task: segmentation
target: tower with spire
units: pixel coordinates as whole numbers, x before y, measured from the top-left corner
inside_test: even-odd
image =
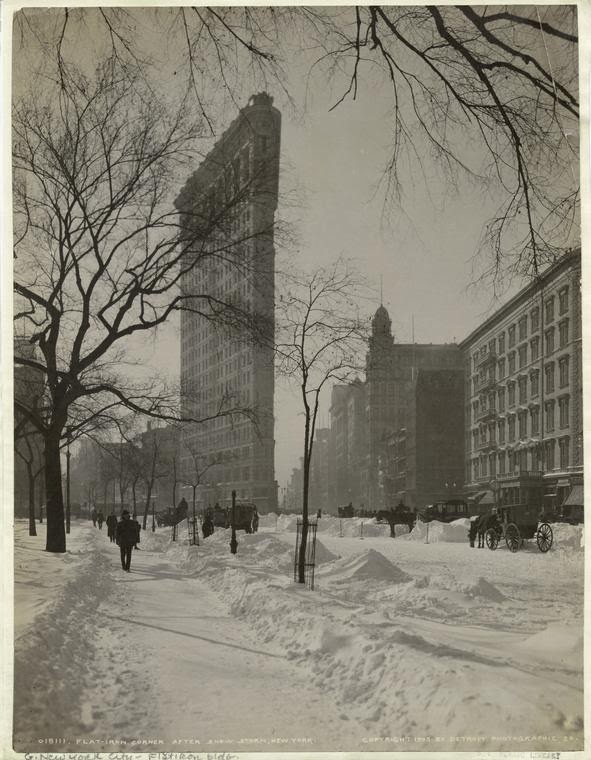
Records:
[[[423,506],[416,503],[421,487],[417,482],[417,458],[426,454],[430,444],[427,440],[417,441],[416,436],[416,424],[420,410],[417,406],[417,394],[424,384],[419,386],[420,378],[430,377],[431,388],[440,383],[443,390],[462,370],[462,357],[456,344],[434,344],[398,343],[392,333],[392,322],[387,309],[381,302],[372,319],[368,350],[366,356],[366,452],[365,467],[359,478],[364,485],[361,501],[372,510],[387,508],[402,501],[408,506]],[[392,439],[403,439],[405,448],[404,467],[394,472],[392,466]]]

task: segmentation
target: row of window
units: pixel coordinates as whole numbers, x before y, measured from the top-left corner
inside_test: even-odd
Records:
[[[477,430],[472,430],[472,451],[484,446],[506,443],[504,441],[513,442],[518,438],[523,440],[529,435],[534,436],[540,434],[540,409],[538,405],[528,410],[523,410],[504,419],[481,425]],[[558,409],[558,423],[561,430],[569,427],[570,419],[570,396],[563,396],[556,400],[547,401],[544,405],[544,432],[553,432],[555,428],[556,409]]]
[[[543,471],[550,472],[558,466],[561,470],[566,470],[570,465],[570,439],[567,435],[557,440],[552,438],[540,445],[527,449],[516,451],[497,452],[489,455],[483,455],[473,460],[470,466],[471,472],[466,473],[475,480],[483,478],[493,478],[498,475],[513,474],[522,471]],[[556,446],[558,442],[558,457],[556,457]]]
[[[473,368],[476,373],[479,363],[490,354],[503,354],[506,350],[527,339],[528,335],[532,335],[540,329],[540,306],[534,306],[528,314],[523,314],[518,321],[507,328],[507,332],[503,331],[495,338],[490,340],[473,354]],[[544,325],[548,325],[555,320],[556,304],[558,308],[558,317],[567,314],[569,307],[569,287],[565,286],[558,292],[558,300],[553,294],[544,301]]]
[[[474,392],[477,392],[478,388],[497,379],[501,380],[510,375],[514,374],[516,370],[525,368],[529,362],[534,362],[540,358],[540,337],[536,336],[527,343],[521,344],[517,350],[509,352],[506,357],[500,358],[497,362],[486,367],[481,367],[477,375],[472,380]],[[558,325],[558,349],[566,348],[569,342],[569,320],[565,319]],[[556,328],[552,327],[545,331],[545,356],[550,356],[556,349],[555,336]]]
[[[506,387],[502,387],[495,391],[488,393],[481,394],[479,398],[472,403],[472,424],[476,423],[482,416],[504,412],[506,407],[511,408],[517,404],[522,405],[527,403],[528,399],[536,399],[540,393],[540,370],[531,370],[529,374],[520,376],[517,380],[509,381]],[[570,355],[565,355],[558,360],[558,386],[560,390],[569,387],[569,376]],[[549,362],[544,369],[544,393],[549,394],[555,392],[556,362]],[[529,397],[528,394],[528,380],[529,382]]]

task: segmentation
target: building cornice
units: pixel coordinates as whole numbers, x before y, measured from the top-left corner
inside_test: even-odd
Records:
[[[541,288],[561,273],[570,268],[581,267],[581,247],[566,253],[554,264],[522,289],[505,304],[499,308],[496,312],[483,322],[457,345],[464,351],[469,345],[477,340],[505,318],[508,314],[521,304],[527,301]]]

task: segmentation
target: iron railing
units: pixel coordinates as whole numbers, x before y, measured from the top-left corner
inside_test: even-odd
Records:
[[[317,526],[317,522],[308,522],[307,527],[307,532],[305,556],[304,572],[305,586],[311,590],[314,590],[315,553]],[[294,563],[294,582],[299,582],[299,557],[303,528],[303,520],[298,519],[297,524],[296,541]]]

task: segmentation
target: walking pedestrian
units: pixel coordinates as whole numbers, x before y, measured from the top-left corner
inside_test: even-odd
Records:
[[[253,517],[252,522],[252,527],[253,533],[254,533],[258,532],[259,522],[259,516],[258,511],[256,507],[254,507]]]
[[[102,511],[99,511],[97,517],[97,522],[99,530],[102,530],[102,526],[105,519],[103,514]]]
[[[120,550],[122,569],[128,572],[130,571],[130,567],[132,551],[139,539],[137,532],[136,524],[131,519],[128,511],[124,509],[120,520],[117,525],[116,540]]]
[[[388,519],[390,530],[390,537],[394,538],[396,537],[395,528],[395,515],[394,510],[392,507],[388,515]]]
[[[97,521],[97,513],[98,515],[96,508],[93,508],[91,513],[91,517],[93,524],[94,527],[96,527]]]
[[[116,540],[117,519],[116,515],[113,510],[110,515],[107,517],[106,521],[108,536],[111,542],[115,542]]]

